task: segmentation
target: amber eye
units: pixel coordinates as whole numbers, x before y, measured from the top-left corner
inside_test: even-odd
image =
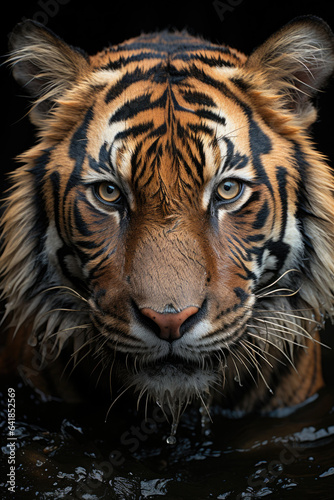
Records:
[[[94,188],[95,195],[96,195],[98,199],[104,203],[110,204],[117,203],[121,198],[121,192],[119,188],[113,184],[109,182],[105,181],[95,185]]]
[[[234,201],[239,197],[243,190],[243,183],[235,179],[226,179],[218,185],[217,192],[218,196],[220,200],[226,202],[230,202]]]

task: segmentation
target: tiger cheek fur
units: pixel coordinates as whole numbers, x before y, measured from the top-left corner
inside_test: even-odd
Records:
[[[294,20],[248,57],[231,48],[215,45],[184,33],[144,35],[92,56],[70,47],[39,24],[28,21],[18,26],[11,36],[12,61],[15,78],[37,99],[30,117],[39,130],[40,142],[20,157],[25,164],[12,174],[13,184],[2,219],[2,251],[0,259],[2,296],[7,302],[5,320],[12,333],[21,332],[13,343],[9,336],[1,358],[20,356],[26,342],[37,346],[46,360],[50,344],[58,354],[66,346],[72,350],[74,360],[89,355],[107,378],[115,373],[116,383],[169,406],[175,417],[191,399],[210,393],[224,393],[224,405],[244,410],[267,409],[300,402],[322,387],[321,365],[317,328],[325,315],[333,315],[334,234],[333,178],[323,157],[314,148],[307,132],[317,115],[310,97],[326,83],[334,68],[333,34],[322,20],[309,17]]]

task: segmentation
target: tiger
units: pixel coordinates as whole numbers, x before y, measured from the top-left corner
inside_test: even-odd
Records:
[[[81,385],[92,375],[81,368],[84,357],[101,379],[112,380],[111,391],[106,383],[108,401],[128,390],[137,401],[156,402],[176,419],[190,403],[216,401],[221,407],[243,412],[268,411],[301,404],[323,388],[320,331],[326,318],[333,317],[334,253],[334,182],[328,162],[312,142],[311,127],[318,117],[314,98],[329,80],[334,68],[334,37],[328,25],[318,17],[306,16],[292,20],[247,56],[236,49],[180,31],[167,30],[149,34],[145,33],[93,55],[67,44],[44,26],[28,19],[15,27],[10,37],[10,62],[14,78],[33,99],[29,116],[39,135],[36,144],[18,157],[21,164],[11,175],[11,186],[5,195],[1,227],[1,297],[4,303],[1,361],[3,375],[25,365],[38,353],[45,371],[60,360],[79,372]]]

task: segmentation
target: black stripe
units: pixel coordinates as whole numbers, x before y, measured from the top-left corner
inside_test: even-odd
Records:
[[[111,70],[113,71],[118,70],[134,62],[141,62],[145,60],[156,59],[163,60],[167,58],[167,54],[165,54],[154,52],[149,53],[148,51],[144,53],[134,54],[127,57],[121,56],[115,61],[111,61],[107,64],[99,69],[104,70]]]
[[[233,235],[227,238],[227,240],[232,246],[233,244],[234,252],[230,247],[230,249],[236,257],[238,253],[239,254],[241,259],[246,261],[250,261],[252,260],[249,252],[246,251],[248,250],[244,248],[243,243],[243,242]],[[232,237],[235,240],[236,244],[232,241]]]
[[[261,157],[263,155],[269,154],[272,149],[272,145],[269,137],[262,130],[257,122],[253,117],[253,112],[248,106],[244,105],[243,108],[247,116],[249,123],[249,135],[251,152],[253,160],[253,165],[257,172],[257,176],[260,182],[265,184],[273,197],[273,189],[271,185],[270,181],[265,168],[263,165]]]
[[[189,157],[196,169],[197,174],[201,182],[203,182],[204,178],[203,169],[204,171],[205,161],[205,157],[203,147],[201,143],[197,143],[197,149],[200,155],[200,162],[194,155],[192,149],[191,149],[189,144],[187,142],[186,147]],[[182,162],[186,163],[184,159],[182,157],[182,152],[179,152],[179,157]],[[190,174],[189,172],[190,177],[193,177],[193,171],[191,167],[188,167]]]
[[[226,124],[226,119],[223,117],[209,110],[204,109],[200,109],[195,112],[195,113],[198,117],[210,120],[221,125],[225,126]]]
[[[232,213],[237,216],[239,217],[243,217],[246,213],[248,214],[253,212],[245,209],[249,206],[249,205],[257,201],[259,201],[260,197],[260,195],[259,191],[253,191],[253,193],[251,195],[241,208]]]
[[[242,110],[248,119],[249,127],[249,135],[252,158],[254,167],[256,170],[259,181],[267,186],[271,194],[273,195],[273,190],[267,174],[262,162],[261,156],[269,153],[272,149],[272,145],[270,139],[260,127],[253,115],[252,109],[235,95],[224,82],[215,79],[207,75],[204,70],[192,65],[188,72],[190,74],[200,81],[207,85],[211,86],[215,89],[221,92],[222,95],[234,101]]]
[[[291,246],[287,244],[280,240],[278,241],[270,240],[266,243],[265,248],[269,250],[270,254],[275,256],[277,260],[276,272],[277,271],[279,271],[282,267],[284,265],[285,261],[289,254]]]
[[[114,141],[126,139],[130,137],[136,137],[149,131],[153,129],[154,125],[153,121],[148,121],[135,126],[129,128],[123,131],[119,132],[115,135]]]
[[[257,242],[261,241],[266,237],[262,234],[257,234],[259,235],[250,235],[245,238],[245,241],[248,242]]]
[[[201,124],[189,124],[187,125],[188,129],[192,131],[193,133],[197,135],[200,134],[200,135],[205,134],[209,136],[215,140],[214,136],[215,134],[214,130],[210,128],[210,127],[203,123],[199,123]]]
[[[111,155],[111,149],[106,142],[101,146],[99,153],[99,158],[97,162],[91,155],[88,155],[89,165],[91,169],[99,173],[103,170],[104,171],[116,175],[115,169],[111,162],[110,153]]]
[[[136,180],[134,186],[137,191],[139,182],[142,178],[144,174],[148,171],[148,165],[150,166],[151,172],[146,182],[142,185],[142,189],[149,185],[152,180],[156,174],[156,170],[160,169],[161,161],[162,149],[162,145],[160,144],[153,159],[149,162],[147,158],[147,160],[141,159],[141,166],[140,170],[136,171]],[[134,170],[133,173],[134,176]],[[146,200],[141,200],[144,201]]]
[[[299,173],[299,178],[297,192],[297,205],[296,218],[299,224],[299,229],[301,233],[303,241],[307,251],[307,255],[310,252],[314,252],[314,248],[311,237],[307,232],[305,226],[305,220],[309,219],[310,217],[314,219],[319,219],[320,217],[314,214],[308,201],[309,197],[306,188],[308,180],[308,169],[310,166],[306,159],[304,154],[301,149],[300,145],[293,141],[294,147],[294,153],[293,157],[295,160],[295,166]],[[307,256],[304,260],[307,261]]]
[[[252,225],[253,229],[254,229],[258,230],[263,228],[267,220],[270,213],[269,206],[267,201],[266,199],[256,216],[256,218]]]
[[[107,93],[105,99],[105,103],[108,104],[114,99],[118,97],[129,87],[135,83],[145,80],[149,80],[158,74],[162,63],[160,63],[146,71],[141,70],[143,69],[137,68],[133,72],[128,72],[124,75],[114,84],[112,86]]]
[[[60,220],[60,216],[61,216],[59,208],[60,186],[60,175],[58,171],[51,172],[50,179],[52,187],[53,203],[53,210],[55,223],[58,235],[62,239],[61,235]],[[63,242],[65,245],[64,241]]]
[[[281,240],[284,236],[287,220],[288,205],[287,201],[288,197],[286,188],[287,182],[287,172],[286,168],[282,167],[276,167],[276,176],[278,184],[279,191],[282,208],[281,213],[281,223],[280,238]]]
[[[217,107],[215,103],[206,93],[197,91],[193,91],[189,89],[185,89],[187,90],[182,91],[182,95],[185,101],[191,104],[199,104],[211,107]]]
[[[145,94],[140,96],[126,102],[122,107],[118,108],[116,112],[112,116],[109,121],[109,125],[120,121],[124,121],[131,118],[135,116],[140,112],[146,110],[146,109],[155,107],[155,103],[151,103],[151,94]]]
[[[66,187],[64,197],[64,203],[68,193],[73,187],[77,186],[81,179],[81,174],[82,166],[86,156],[88,142],[87,135],[88,129],[91,122],[94,118],[94,115],[92,107],[88,109],[88,110],[81,124],[74,133],[71,140],[69,148],[69,157],[74,160],[75,160],[75,164],[68,181]]]
[[[73,211],[75,227],[80,233],[81,235],[87,237],[92,236],[95,234],[88,227],[80,212],[78,205],[79,200],[77,197],[74,204]],[[80,246],[81,244],[83,242],[80,242]]]
[[[45,182],[46,167],[50,161],[52,150],[53,152],[54,146],[43,151],[42,155],[35,160],[34,166],[28,171],[34,175],[34,184],[35,188],[33,196],[34,196],[34,203],[36,208],[35,213],[35,219],[32,232],[35,235],[45,235],[49,224],[49,220],[46,211],[44,190]],[[44,242],[44,238],[37,238],[36,241],[37,245],[36,250],[38,254],[42,253]]]
[[[238,308],[244,305],[248,298],[249,298],[249,294],[246,291],[239,287],[235,287],[233,291],[234,291],[235,295],[240,299],[240,303],[235,306],[234,307]]]
[[[235,63],[234,65],[231,61],[227,61],[224,57],[222,57],[219,55],[214,55],[211,57],[207,55],[201,54],[190,54],[188,59],[191,60],[198,60],[204,64],[210,67],[235,67]],[[228,54],[229,55],[231,54],[229,50],[226,48],[227,49],[224,53],[224,55]],[[233,58],[239,60],[239,59],[234,53]],[[180,57],[175,57],[177,58],[172,58],[175,59],[184,59]]]

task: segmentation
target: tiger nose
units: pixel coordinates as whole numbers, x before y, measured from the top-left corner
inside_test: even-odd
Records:
[[[159,335],[160,338],[165,340],[172,341],[181,338],[180,328],[189,317],[195,315],[199,310],[199,308],[194,306],[190,306],[177,313],[159,313],[149,308],[145,308],[141,309],[141,313],[157,324],[160,330]]]

